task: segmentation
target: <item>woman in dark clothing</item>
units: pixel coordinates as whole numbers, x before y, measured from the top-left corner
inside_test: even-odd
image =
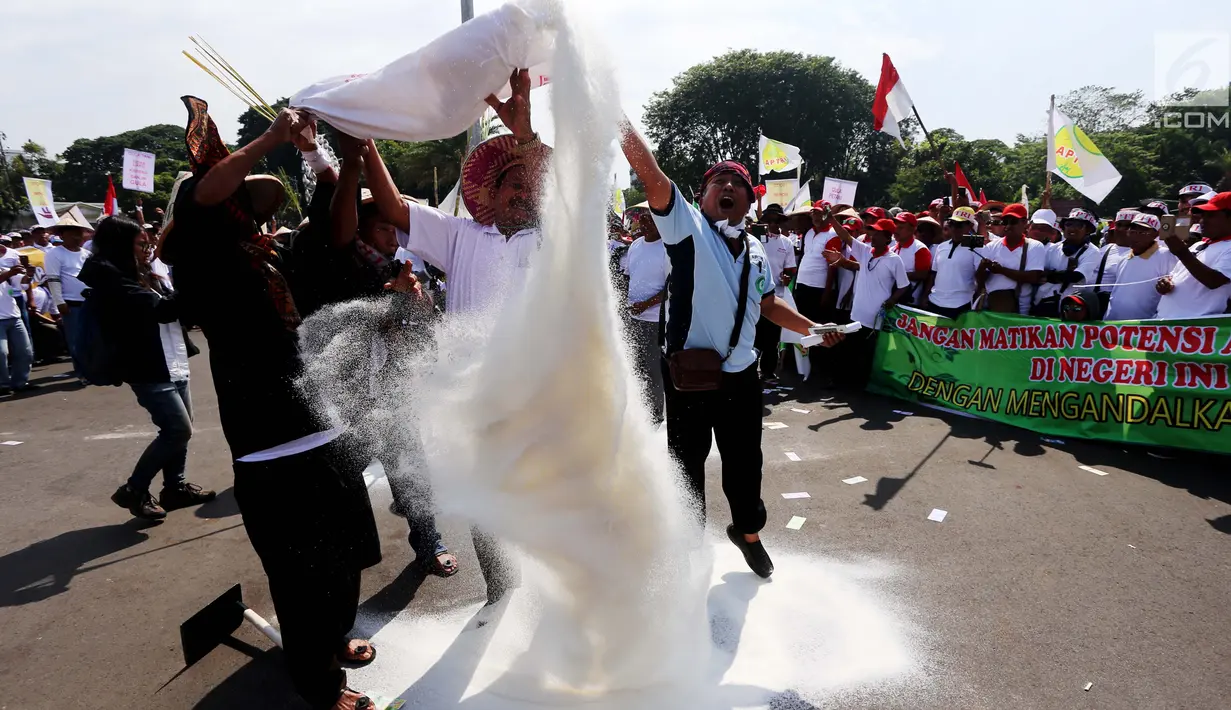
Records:
[[[100,222],[94,238],[93,255],[82,268],[79,279],[89,287],[88,297],[97,303],[102,333],[115,350],[112,359],[117,379],[129,385],[160,431],[139,459],[129,480],[114,493],[111,500],[141,519],[160,520],[166,517],[166,510],[197,505],[214,499],[215,494],[185,480],[187,449],[192,433],[192,406],[189,392],[188,343],[179,321],[175,298],[149,268],[150,246],[147,235],[137,223],[122,217],[111,217]],[[159,470],[163,472],[163,487],[157,502],[148,490]]]

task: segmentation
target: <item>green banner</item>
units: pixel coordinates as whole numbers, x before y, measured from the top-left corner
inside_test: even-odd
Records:
[[[911,309],[896,308],[889,313],[878,341],[869,390],[880,394],[935,405],[1046,434],[1231,453],[1231,393],[1228,382],[1231,359],[1231,318],[1206,318],[1177,321],[1130,321],[1110,323],[1074,323],[985,312],[964,313],[957,321]]]

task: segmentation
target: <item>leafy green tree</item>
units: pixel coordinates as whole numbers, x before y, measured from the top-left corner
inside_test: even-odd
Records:
[[[146,209],[152,212],[154,206],[164,207],[170,193],[158,191],[159,175],[170,174],[172,182],[179,171],[188,169],[183,126],[160,124],[115,135],[93,139],[77,139],[62,154],[62,172],[53,184],[53,192],[58,201],[101,202],[106,195],[107,173],[111,174],[122,210],[128,211],[134,208],[137,197],[143,198]],[[149,194],[126,190],[122,186],[123,154],[125,147],[155,154],[155,194]],[[164,177],[161,184],[167,184]]]
[[[856,72],[842,67],[834,58],[785,52],[762,53],[751,50],[737,50],[693,67],[673,79],[673,87],[652,96],[644,116],[648,137],[657,144],[657,155],[663,170],[685,190],[697,188],[706,169],[721,159],[737,159],[755,171],[758,134],[799,146],[806,162],[803,179],[819,180],[827,175],[860,181],[860,199],[883,199],[902,155],[892,138],[873,131],[871,109],[875,88]]]

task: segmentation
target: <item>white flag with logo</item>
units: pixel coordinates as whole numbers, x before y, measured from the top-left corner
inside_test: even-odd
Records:
[[[798,147],[773,140],[761,135],[758,144],[759,166],[759,174],[763,175],[773,172],[784,172],[800,168],[802,164],[802,158]]]
[[[1055,107],[1054,101],[1049,113],[1048,154],[1047,169],[1065,180],[1076,190],[1097,203],[1101,203],[1123,178],[1080,127]]]

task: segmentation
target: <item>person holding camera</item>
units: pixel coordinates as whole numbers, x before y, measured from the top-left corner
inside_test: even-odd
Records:
[[[944,229],[950,240],[934,247],[933,268],[927,284],[923,302],[925,309],[949,318],[953,319],[970,310],[976,287],[975,276],[982,259],[978,250],[984,245],[984,239],[975,234],[977,224],[975,211],[969,207],[958,207],[946,222]]]
[[[22,282],[31,270],[28,264],[28,259],[13,249],[0,245],[0,396],[33,389],[28,380],[33,359],[32,341],[22,316],[22,305],[18,298],[22,293]]]
[[[1090,238],[1097,230],[1098,221],[1092,213],[1076,207],[1060,224],[1064,240],[1047,245],[1046,281],[1038,286],[1032,314],[1041,317],[1056,317],[1060,315],[1059,305],[1062,298],[1075,292],[1074,283],[1093,284],[1096,280],[1103,254],[1090,243]],[[1047,224],[1031,225],[1039,236],[1048,235]],[[1036,221],[1041,217],[1036,213]]]

